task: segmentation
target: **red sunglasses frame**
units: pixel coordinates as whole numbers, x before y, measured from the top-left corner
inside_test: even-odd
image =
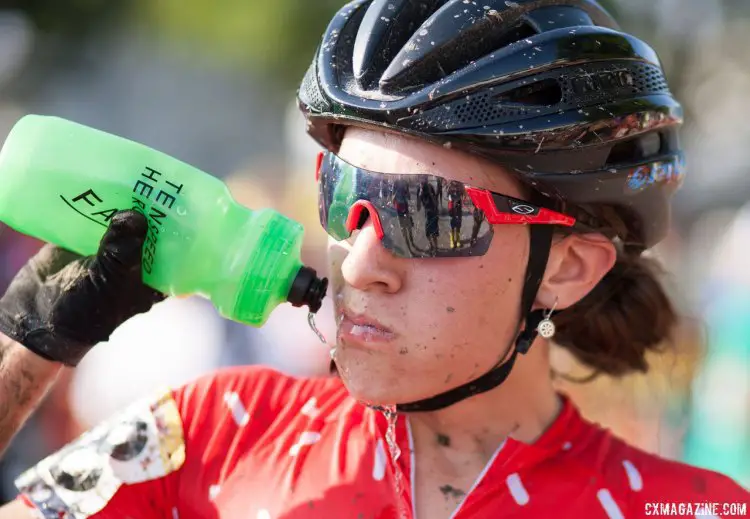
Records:
[[[571,227],[576,224],[576,219],[571,216],[542,207],[498,193],[464,184],[467,194],[475,206],[484,212],[488,223],[493,225],[514,224],[557,225]],[[360,218],[362,210],[366,209],[372,214],[377,214],[376,209],[370,201],[360,200],[353,204],[345,226],[349,232],[353,232]],[[319,152],[317,159],[315,177],[317,183],[320,179],[320,173],[326,152]],[[511,211],[504,211],[500,210],[494,198],[496,196],[508,200]],[[374,218],[373,223],[379,238],[383,239],[384,233],[379,218]]]
[[[575,225],[576,221],[574,217],[507,196],[486,190],[473,187],[466,185],[466,191],[474,205],[483,211],[489,224],[534,224],[557,225],[571,227]],[[493,196],[502,197],[516,203],[511,205],[511,212],[505,212],[498,209]]]

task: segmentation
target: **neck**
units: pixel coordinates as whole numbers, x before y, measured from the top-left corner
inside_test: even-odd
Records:
[[[416,443],[423,445],[434,445],[489,459],[506,438],[510,437],[528,444],[535,442],[553,422],[561,410],[562,403],[552,384],[546,344],[535,344],[526,356],[519,357],[508,379],[498,387],[485,393],[471,397],[445,409],[433,412],[409,414],[409,418]]]

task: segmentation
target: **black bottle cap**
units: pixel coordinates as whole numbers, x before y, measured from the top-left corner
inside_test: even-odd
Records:
[[[326,295],[329,282],[327,278],[318,278],[316,270],[303,266],[299,271],[290,289],[287,299],[294,307],[309,306],[310,312],[316,313],[321,309],[322,302]]]

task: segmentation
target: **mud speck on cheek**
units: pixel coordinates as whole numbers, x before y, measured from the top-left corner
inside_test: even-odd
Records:
[[[449,436],[442,434],[438,433],[436,438],[439,445],[445,447],[449,447],[451,443],[451,440]]]
[[[408,348],[404,347],[399,350],[399,354],[402,355],[407,355],[408,353]]]
[[[446,308],[446,311],[449,313],[455,313],[455,308],[449,306],[449,307]]]

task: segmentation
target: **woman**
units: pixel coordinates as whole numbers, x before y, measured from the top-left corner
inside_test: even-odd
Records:
[[[417,189],[417,213],[421,216],[420,220],[426,237],[429,244],[428,254],[432,254],[438,249],[438,240],[440,236],[440,228],[439,223],[440,211],[439,196],[434,186],[429,181],[421,181]],[[416,254],[422,254],[425,252],[417,251]]]
[[[344,7],[333,19],[299,95],[312,135],[328,149],[318,170],[322,224],[329,231],[332,284],[338,316],[338,339],[332,353],[341,378],[294,379],[260,367],[221,372],[132,408],[18,478],[22,500],[1,512],[0,517],[27,517],[26,504],[39,509],[44,517],[351,518],[641,517],[659,514],[659,506],[689,506],[691,514],[727,515],[748,501],[748,494],[725,476],[647,455],[583,419],[569,399],[555,392],[550,374],[549,342],[552,338],[598,371],[614,375],[646,370],[645,353],[666,339],[677,318],[642,253],[665,237],[670,198],[682,179],[683,164],[676,134],[682,111],[667,89],[656,55],[641,41],[615,30],[615,22],[592,0],[558,0],[511,2],[359,0]],[[139,284],[144,222],[128,211],[116,216],[97,257],[77,260],[50,247],[23,271],[0,304],[0,329],[23,346],[6,341],[0,375],[6,418],[0,418],[0,431],[12,430],[23,419],[63,363],[73,365],[122,321],[148,308],[159,296]],[[467,192],[466,210],[485,215],[477,237],[463,225],[458,248],[442,241],[432,248],[425,233],[414,232],[415,248],[401,246],[399,221],[388,194],[396,182],[436,187],[444,182],[461,183]],[[347,214],[328,210],[334,193],[365,181],[385,187],[353,202]],[[623,131],[620,122],[633,113],[648,123]],[[413,226],[425,225],[425,212],[414,210]],[[437,225],[449,235],[450,218],[441,216]]]
[[[450,218],[450,226],[451,230],[450,243],[451,249],[461,249],[461,228],[463,224],[464,213],[463,212],[463,200],[465,196],[463,185],[458,182],[453,182],[449,185],[448,194],[448,211]]]

